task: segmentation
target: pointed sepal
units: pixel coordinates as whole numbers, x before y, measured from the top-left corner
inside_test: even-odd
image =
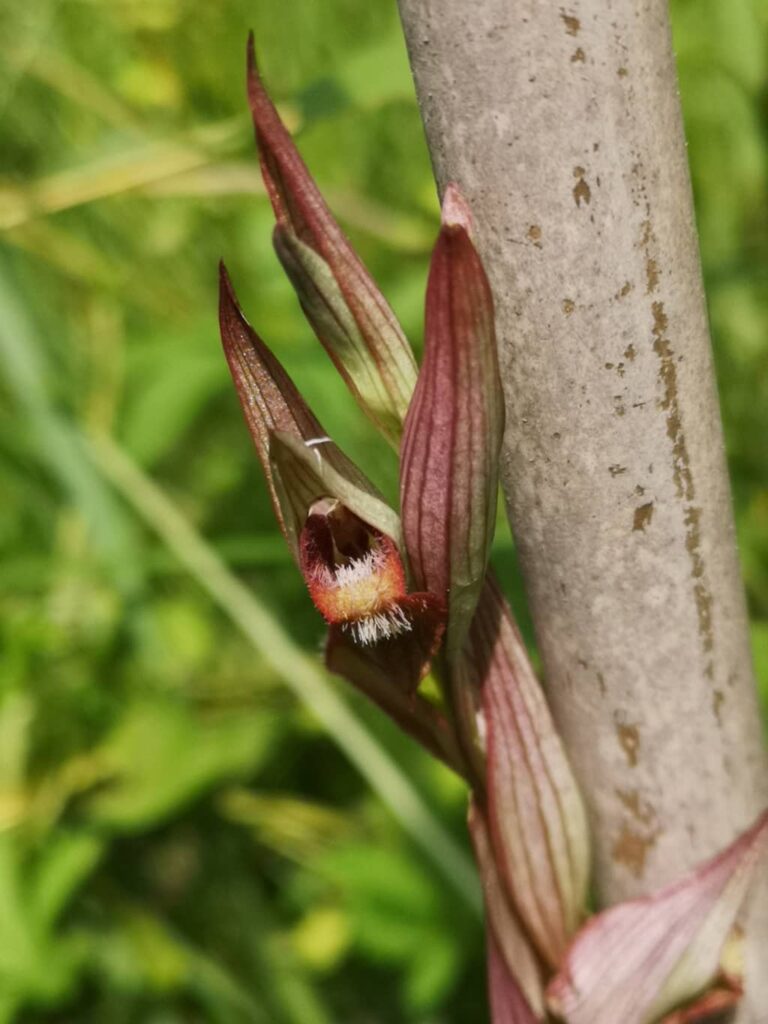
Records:
[[[531,1008],[500,950],[494,932],[487,926],[486,938],[487,971],[491,1024],[541,1024],[546,1018],[535,1013]]]
[[[469,204],[458,187],[455,183],[449,183],[444,192],[441,205],[441,220],[444,225],[451,226],[462,227],[474,242],[474,221]]]
[[[398,546],[400,539],[400,520],[362,473],[326,435],[277,359],[248,324],[237,302],[224,266],[221,270],[220,315],[222,342],[249,429],[264,469],[279,524],[300,566],[314,603],[329,622],[344,624],[361,644],[411,630],[415,612],[426,621],[435,617],[434,608],[443,607],[440,599],[425,595],[422,602],[430,605],[430,614],[423,614],[416,595],[407,596],[404,569]],[[441,611],[435,639],[441,636],[445,616]]]
[[[224,263],[220,267],[219,319],[222,344],[246,422],[265,474],[277,520],[295,557],[299,557],[299,536],[312,501],[329,494],[344,500],[353,510],[398,541],[400,536],[399,518],[386,504],[370,482],[325,433],[285,369],[248,322],[238,302]]]
[[[460,206],[452,190],[443,213],[443,223],[432,257],[427,288],[424,359],[405,425],[401,465],[401,504],[405,542],[415,586],[446,597],[450,605],[446,645],[449,659],[458,654],[478,600],[486,569],[495,522],[498,481],[498,463],[504,423],[504,409],[497,357],[492,296],[484,269],[462,218],[455,213]]]
[[[492,1024],[504,1021],[542,1021],[546,1017],[542,967],[515,913],[510,905],[496,866],[488,828],[475,796],[470,803],[468,825],[482,886],[486,913],[489,996],[492,1008]],[[514,1007],[518,1016],[505,1017],[503,1012]]]
[[[323,435],[323,430],[284,368],[250,325],[241,309],[225,266],[221,262],[219,284],[219,321],[222,344],[247,425],[265,474],[276,517],[284,534],[288,537],[287,526],[275,487],[269,454],[271,434],[278,431],[303,443]],[[292,547],[296,555],[297,549],[294,537]]]
[[[263,178],[277,221],[276,247],[312,326],[362,408],[393,444],[397,444],[416,379],[416,367],[413,353],[395,315],[331,213],[263,85],[256,64],[253,34],[248,41],[248,92]]]
[[[481,692],[486,746],[487,816],[496,862],[508,896],[525,928],[542,957],[554,969],[584,918],[589,877],[589,839],[585,812],[578,788],[550,713],[508,605],[494,580],[488,579],[457,669],[459,687]]]
[[[650,896],[614,906],[591,919],[574,940],[557,975],[548,988],[547,997],[551,1010],[569,1024],[653,1024],[667,1015],[670,1021],[705,1020],[706,1000],[727,1000],[726,992],[738,993],[739,979],[731,966],[725,971],[731,982],[724,988],[719,983],[726,954],[734,940],[734,926],[753,879],[768,850],[768,811],[755,824],[719,855],[695,869],[682,880]],[[699,1004],[675,1014],[675,1009],[701,997]],[[720,995],[706,993],[710,985],[722,991]]]
[[[393,394],[392,370],[387,352],[381,352],[381,346],[372,343],[362,329],[376,321],[376,310],[371,309],[371,297],[365,293],[360,296],[357,320],[330,266],[310,245],[305,244],[288,225],[277,224],[273,237],[275,250],[300,302],[303,312],[360,406],[394,447],[398,446],[407,407],[405,392],[411,393],[415,385],[416,373],[412,357],[403,359],[396,390]]]

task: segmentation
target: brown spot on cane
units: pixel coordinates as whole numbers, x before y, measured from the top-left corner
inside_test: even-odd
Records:
[[[567,13],[561,8],[560,18],[564,23],[567,35],[577,36],[581,28],[581,24],[579,19],[573,15]]]
[[[653,349],[659,360],[658,378],[661,385],[661,397],[658,402],[659,408],[666,412],[666,432],[672,444],[672,474],[677,496],[684,501],[685,546],[690,559],[693,596],[698,620],[698,629],[704,653],[710,653],[714,646],[714,633],[712,617],[713,597],[706,578],[701,532],[701,508],[693,504],[695,497],[695,490],[686,438],[683,428],[678,389],[677,364],[674,351],[667,336],[669,322],[662,302],[655,301],[651,308],[653,323]]]
[[[639,791],[635,789],[616,789],[615,793],[630,819],[623,822],[621,831],[612,848],[612,854],[614,861],[625,866],[634,877],[639,878],[643,875],[648,852],[654,846],[661,831],[658,826],[656,811],[652,804],[642,798]]]
[[[628,76],[628,68],[622,66],[617,69],[618,76],[622,78]]]
[[[633,531],[640,531],[644,532],[650,524],[652,520],[654,508],[653,502],[650,502],[635,508],[633,519]]]
[[[612,848],[612,857],[615,862],[624,866],[636,878],[643,878],[647,856],[657,841],[657,834],[644,835],[633,829],[629,824],[624,824],[620,833]]]
[[[580,166],[573,167],[573,175],[577,180],[577,184],[572,188],[575,203],[579,208],[582,204],[587,205],[591,202],[591,190],[585,178],[586,170]]]
[[[648,258],[646,262],[646,276],[647,294],[650,294],[657,289],[659,281],[659,269],[656,260],[652,258]]]
[[[725,699],[725,695],[722,690],[716,688],[713,692],[713,699],[712,701],[713,713],[719,725],[722,725],[721,713],[721,709]]]
[[[694,506],[690,506],[685,509],[686,541],[686,548],[691,559],[693,576],[698,579],[704,575],[704,565],[700,550],[701,544],[701,533],[700,529],[701,509]]]
[[[698,581],[694,587],[694,597],[696,604],[699,626],[699,631],[702,638],[703,647],[706,652],[710,652],[714,646],[712,620],[712,595],[702,582]],[[711,667],[709,665],[705,674],[711,679]]]
[[[572,63],[585,63],[586,59],[586,55],[584,50],[580,47],[578,47],[571,56],[570,61]]]
[[[542,248],[541,240],[542,236],[542,228],[538,225],[534,224],[529,227],[527,234],[527,238],[538,248]]]
[[[623,353],[625,359],[629,361],[633,361],[636,357],[636,350],[633,344],[630,343]]]
[[[636,767],[638,763],[638,759],[640,746],[640,738],[639,731],[636,725],[619,722],[617,722],[617,736],[619,743],[627,757],[627,761],[630,767]]]
[[[643,800],[637,790],[627,790],[617,789],[616,794],[624,807],[635,820],[641,824],[647,826],[651,826],[656,820],[656,814],[655,810],[651,804]]]
[[[574,311],[575,307],[575,303],[571,298],[567,298],[563,300],[562,307],[563,311],[566,315],[570,315]]]

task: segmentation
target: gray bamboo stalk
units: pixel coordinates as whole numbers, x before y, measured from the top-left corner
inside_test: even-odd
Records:
[[[553,709],[587,798],[595,840],[597,893],[605,904],[652,890],[730,842],[768,802],[768,777],[749,652],[744,598],[738,563],[666,0],[569,0],[567,6],[541,0],[398,0],[438,186],[458,181],[476,215],[477,237],[495,292],[508,421],[503,462],[504,484]],[[748,1002],[742,1021],[768,1020],[768,892],[754,897],[748,932]]]

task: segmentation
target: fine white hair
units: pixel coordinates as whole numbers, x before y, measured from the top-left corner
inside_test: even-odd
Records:
[[[372,645],[381,640],[388,639],[412,631],[413,625],[400,606],[394,604],[386,611],[345,623],[344,628],[350,631],[354,640],[362,646]]]

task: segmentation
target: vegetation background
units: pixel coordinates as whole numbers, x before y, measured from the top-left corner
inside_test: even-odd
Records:
[[[457,1024],[484,1019],[482,928],[461,856],[465,799],[461,786],[337,683],[328,684],[312,669],[323,631],[277,531],[219,346],[216,322],[216,263],[225,257],[251,320],[295,376],[329,430],[389,494],[396,490],[396,461],[357,411],[307,326],[271,251],[272,214],[261,188],[244,96],[244,49],[247,29],[254,27],[265,78],[334,207],[418,346],[427,258],[437,225],[436,199],[393,0],[110,0],[0,0],[0,823],[0,1022],[359,1024]],[[762,697],[768,700],[768,5],[762,0],[672,0],[673,21],[742,555]],[[524,619],[511,543],[502,525],[494,555]],[[337,716],[336,691],[352,710],[330,733],[298,696]]]

